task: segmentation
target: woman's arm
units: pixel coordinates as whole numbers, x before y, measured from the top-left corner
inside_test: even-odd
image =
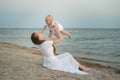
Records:
[[[52,31],[49,31],[49,35],[46,40],[51,40],[52,36]]]
[[[44,31],[46,30],[47,26],[44,26],[41,32],[43,34]]]
[[[57,39],[55,40],[53,40],[53,45],[59,43],[63,40],[63,38],[61,34],[58,29],[57,24],[53,26],[57,27],[55,30],[57,37],[56,35]]]

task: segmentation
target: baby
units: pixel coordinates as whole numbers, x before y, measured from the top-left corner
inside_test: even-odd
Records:
[[[65,31],[62,25],[56,21],[53,20],[53,16],[51,15],[49,15],[45,18],[46,24],[43,28],[41,32],[42,33],[46,30],[47,26],[51,31],[54,31],[57,25],[59,31],[63,34],[69,36],[67,37],[71,38],[71,34],[69,32]]]

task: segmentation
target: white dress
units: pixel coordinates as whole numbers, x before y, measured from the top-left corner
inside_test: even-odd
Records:
[[[54,70],[65,71],[65,72],[76,73],[81,75],[85,75],[88,74],[88,73],[81,71],[77,68],[79,68],[79,63],[75,60],[71,54],[66,52],[67,53],[60,54],[56,56],[55,54],[54,56],[53,49],[53,45],[52,47],[53,41],[47,41],[43,42],[40,46],[39,44],[40,51],[43,55],[44,57],[44,61],[43,66]]]

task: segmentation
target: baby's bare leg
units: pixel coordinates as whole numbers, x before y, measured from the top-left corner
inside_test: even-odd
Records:
[[[59,31],[63,34],[66,35],[70,38],[72,38],[71,34],[63,29],[64,30]]]

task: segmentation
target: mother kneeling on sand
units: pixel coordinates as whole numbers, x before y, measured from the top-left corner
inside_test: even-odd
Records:
[[[37,45],[39,46],[40,51],[43,55],[44,57],[44,61],[43,66],[53,70],[66,71],[64,72],[76,73],[82,75],[86,75],[89,73],[83,71],[87,71],[90,69],[80,64],[79,63],[79,62],[75,60],[73,56],[69,53],[67,52],[62,54],[56,55],[55,54],[55,49],[53,45],[57,44],[61,42],[62,42],[63,38],[60,33],[58,29],[57,28],[54,30],[57,36],[57,39],[53,40],[51,40],[52,36],[52,32],[51,30],[47,39],[43,39],[43,37],[42,33],[38,32],[36,32],[32,33],[31,38],[32,42]]]

